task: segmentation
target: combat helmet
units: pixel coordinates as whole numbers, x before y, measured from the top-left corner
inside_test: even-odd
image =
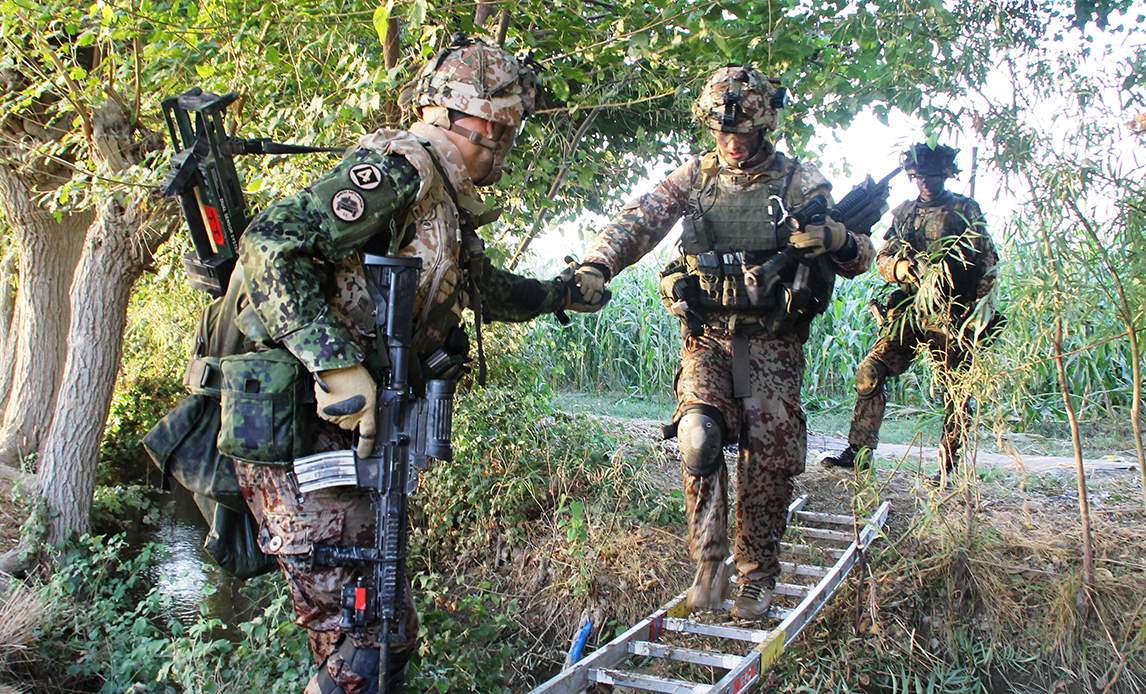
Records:
[[[421,69],[413,84],[408,106],[417,118],[431,124],[457,133],[494,152],[494,164],[489,177],[475,183],[483,185],[495,182],[500,176],[502,163],[513,143],[522,122],[535,108],[537,89],[536,63],[530,58],[518,58],[504,49],[457,33],[449,46],[443,49]],[[504,124],[503,135],[498,139],[491,139],[450,121],[450,110]]]
[[[700,123],[713,130],[737,133],[750,133],[762,129],[774,129],[778,122],[778,110],[785,105],[786,88],[780,86],[778,79],[766,77],[752,66],[730,65],[719,69],[707,80],[698,99],[693,104],[693,116]]]
[[[901,159],[901,165],[905,171],[919,175],[951,177],[958,174],[959,170],[955,162],[955,157],[959,150],[945,145],[938,145],[933,148],[926,143],[916,143],[903,152]]]

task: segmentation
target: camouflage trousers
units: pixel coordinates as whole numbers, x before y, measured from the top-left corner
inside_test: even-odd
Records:
[[[374,543],[375,511],[368,491],[351,487],[337,487],[318,490],[300,497],[296,484],[285,467],[237,463],[235,467],[242,493],[259,526],[258,543],[264,552],[275,557],[285,576],[296,615],[295,623],[307,630],[311,652],[316,664],[323,667],[346,694],[365,691],[369,684],[368,679],[349,670],[335,651],[343,634],[339,629],[342,587],[356,578],[357,574],[352,568],[312,566],[309,553],[315,543],[370,545]],[[393,651],[407,651],[413,648],[418,630],[418,617],[407,585],[404,611],[406,643],[392,645]],[[378,647],[379,625],[373,625],[360,634],[350,636],[357,647]],[[313,679],[305,691],[319,691]],[[319,450],[332,450],[332,445]]]
[[[678,420],[687,411],[698,407],[718,409],[726,424],[725,443],[739,443],[737,464],[735,560],[739,575],[752,582],[774,582],[779,573],[779,543],[786,527],[787,512],[794,486],[794,477],[804,471],[806,452],[806,422],[799,395],[805,366],[802,341],[795,335],[772,337],[765,333],[735,337],[725,332],[709,329],[702,337],[686,337],[675,387],[678,403],[674,419]],[[696,561],[722,559],[727,556],[728,472],[723,464],[717,473],[701,478],[683,471],[691,557]],[[743,350],[748,367],[744,373],[734,375],[734,350]],[[737,385],[744,397],[736,397]]]
[[[943,391],[944,405],[943,433],[939,449],[940,462],[949,472],[956,464],[958,452],[969,432],[970,420],[970,406],[967,398],[954,398],[947,384],[948,377],[964,366],[968,362],[969,353],[943,332],[905,326],[899,332],[881,335],[857,370],[857,398],[849,433],[848,440],[852,446],[874,449],[878,445],[879,433],[886,408],[886,380],[903,374],[910,366],[916,355],[925,351],[929,351],[937,369],[941,370],[937,379]],[[866,372],[870,383],[861,383]]]

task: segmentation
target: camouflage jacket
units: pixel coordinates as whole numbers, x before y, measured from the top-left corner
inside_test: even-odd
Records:
[[[365,136],[337,167],[299,193],[272,204],[252,221],[240,240],[240,254],[250,306],[257,315],[256,337],[282,344],[312,372],[349,366],[364,360],[367,339],[374,331],[374,306],[366,287],[361,253],[420,257],[423,262],[415,304],[415,350],[424,354],[437,349],[460,320],[463,307],[472,307],[478,294],[484,319],[522,321],[562,308],[563,290],[556,282],[539,282],[493,267],[484,255],[480,239],[469,225],[482,212],[459,152],[438,128],[418,122],[408,131],[381,130]],[[239,322],[249,334],[252,320]],[[456,205],[446,185],[456,193]]]
[[[979,205],[972,199],[946,190],[943,195],[932,201],[913,200],[904,202],[893,210],[893,223],[885,238],[887,242],[877,255],[876,263],[881,274],[888,282],[896,283],[895,264],[902,259],[914,260],[920,274],[941,264],[946,264],[946,275],[939,285],[969,301],[981,299],[989,293],[994,283],[997,258],[995,247],[987,231],[985,219]]]
[[[715,153],[692,159],[671,173],[650,192],[627,202],[621,211],[593,241],[586,252],[584,261],[605,266],[614,276],[653,249],[682,217],[691,194],[710,170],[720,177],[723,185],[748,187],[762,181],[791,177],[784,203],[786,208],[794,209],[819,192],[830,198],[830,184],[814,166],[790,158],[779,152],[773,152],[759,163],[746,169],[734,168],[720,161]],[[831,259],[838,275],[853,277],[864,272],[870,265],[875,251],[867,235],[848,233],[856,244],[857,254],[849,260]]]

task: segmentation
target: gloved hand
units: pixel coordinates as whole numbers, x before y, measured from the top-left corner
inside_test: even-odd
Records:
[[[323,419],[336,424],[344,430],[358,429],[359,436],[357,452],[360,457],[370,456],[374,448],[376,429],[375,413],[376,395],[376,383],[366,368],[360,364],[347,367],[322,371],[315,375],[315,391],[318,415]]]
[[[605,306],[610,296],[605,287],[607,283],[604,272],[598,267],[590,264],[581,264],[574,272],[568,308],[573,311],[584,312],[596,312]]]
[[[792,234],[789,241],[792,246],[804,252],[810,257],[814,257],[827,253],[834,253],[844,248],[847,242],[848,234],[843,224],[829,217],[824,220],[823,224],[812,224],[803,229]]]
[[[904,258],[897,261],[894,267],[894,273],[896,282],[903,284],[919,286],[920,282],[915,262],[910,259]]]

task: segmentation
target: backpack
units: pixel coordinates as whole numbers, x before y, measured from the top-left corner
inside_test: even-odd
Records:
[[[162,488],[170,490],[173,481],[190,491],[209,529],[203,547],[219,566],[236,577],[249,578],[272,570],[277,566],[274,558],[261,552],[257,542],[258,524],[242,498],[233,460],[219,452],[217,440],[221,427],[220,387],[221,383],[220,358],[247,352],[254,347],[235,324],[242,295],[242,271],[236,267],[225,294],[211,302],[202,312],[195,340],[195,350],[183,381],[190,393],[159,421],[143,439],[143,444],[153,462],[162,472]]]

